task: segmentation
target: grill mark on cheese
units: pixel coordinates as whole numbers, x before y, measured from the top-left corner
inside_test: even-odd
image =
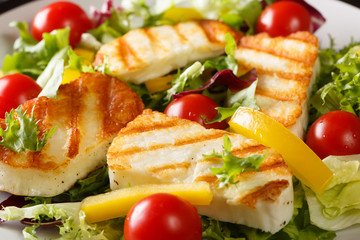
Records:
[[[267,201],[274,202],[279,197],[283,190],[287,188],[289,186],[289,182],[286,180],[276,180],[268,183],[263,186],[259,187],[257,187],[255,191],[244,196],[239,202],[240,203],[248,206],[251,208],[255,209],[256,203],[261,200],[263,201]]]
[[[234,149],[230,152],[234,153],[232,154],[239,157],[249,156],[248,155],[257,153],[260,154],[266,150],[268,148],[262,145],[253,145],[255,146],[250,146],[245,148],[239,149]]]
[[[288,37],[286,41],[291,42],[298,45],[305,45],[309,48],[309,44],[312,45],[312,49],[306,49],[305,52],[300,52],[296,47],[292,48],[287,47],[283,41],[278,41],[282,38],[271,38],[266,34],[258,34],[257,38],[253,38],[245,37],[241,39],[241,46],[247,48],[261,51],[265,52],[281,57],[289,59],[303,63],[311,68],[315,61],[317,56],[311,53],[317,49],[318,42],[317,38],[311,34],[307,32],[298,32],[297,35],[293,34]]]
[[[218,180],[217,176],[213,175],[202,175],[204,176],[199,176],[195,178],[194,182],[198,182],[202,181],[206,182],[210,184],[216,183]]]
[[[179,29],[179,24],[177,24],[173,26],[174,31],[178,37],[178,38],[180,41],[182,45],[186,45],[188,41],[188,38],[183,34],[182,33]]]
[[[66,144],[68,150],[66,156],[72,159],[73,158],[79,153],[80,135],[79,125],[80,121],[80,114],[82,113],[83,109],[81,105],[82,105],[82,96],[81,98],[83,86],[82,88],[83,81],[81,80],[79,83],[78,88],[73,88],[73,91],[71,92],[69,109],[68,110],[70,114],[70,120],[68,126],[67,125],[68,131],[68,140]]]
[[[297,73],[289,70],[287,72],[273,68],[267,68],[259,61],[252,59],[238,59],[238,64],[240,69],[245,69],[249,70],[253,68],[256,68],[258,74],[265,74],[280,77],[284,79],[289,79],[299,81],[305,81],[305,84],[309,82],[311,78],[312,72],[311,68],[308,67],[302,62],[277,56],[274,56],[268,53],[257,50],[250,49],[239,46],[236,51],[240,52],[244,51],[248,51],[255,52],[257,58],[258,56],[265,57],[274,58],[274,60],[286,61],[287,66],[291,66],[295,69],[296,66]]]
[[[187,162],[179,162],[181,163],[177,163],[165,165],[158,167],[151,167],[147,168],[148,171],[154,174],[161,174],[162,172],[171,170],[188,169],[191,165],[191,163]]]
[[[119,118],[119,113],[125,109],[129,109],[128,116],[131,116],[131,118],[135,118],[138,113],[142,111],[144,106],[142,102],[133,102],[132,99],[137,97],[136,93],[130,91],[127,85],[123,84],[119,84],[119,80],[115,77],[105,76],[100,73],[97,77],[97,83],[95,92],[98,96],[99,101],[98,102],[97,107],[102,116],[102,123],[98,135],[99,140],[107,138],[112,135],[117,133],[120,129],[124,127],[128,121],[127,122],[127,118]]]
[[[155,35],[157,34],[152,34],[151,29],[152,28],[143,28],[142,30],[145,36],[148,38],[152,49],[151,49],[154,54],[155,54],[159,51],[160,52],[164,50],[161,45],[161,39],[157,39],[159,38]]]
[[[210,43],[211,42],[219,42],[216,37],[215,30],[213,24],[209,21],[200,21],[196,23],[202,31]]]
[[[221,25],[221,26],[216,24],[216,21],[212,20],[202,20],[197,22],[197,23],[204,33],[210,42],[215,43],[220,43],[223,41],[218,38],[220,37],[224,37],[220,34],[218,33],[225,32],[229,32],[232,36],[237,44],[238,43],[239,43],[241,38],[243,37],[243,33],[242,32],[234,31],[226,25]]]
[[[196,161],[197,164],[208,163],[218,163],[222,161],[220,158],[214,158],[210,157],[212,158],[203,158]]]
[[[136,135],[137,134],[143,132],[148,132],[152,131],[165,129],[175,127],[179,124],[179,121],[175,119],[171,119],[170,121],[164,122],[153,122],[150,124],[145,124],[147,125],[140,124],[136,125],[131,122],[124,131],[121,131],[121,134],[125,134],[128,136]],[[190,126],[191,124],[187,122],[186,125]]]
[[[284,95],[280,92],[272,92],[272,91],[268,89],[264,89],[258,88],[260,89],[256,89],[256,93],[254,93],[258,96],[262,96],[274,99],[275,100],[286,102],[291,102],[299,106],[301,106],[302,101],[306,100],[304,99],[306,98],[300,98],[299,100],[298,96],[291,96],[284,94]]]
[[[259,87],[257,87],[256,92],[255,94],[264,96],[268,97],[281,101],[285,101],[294,102],[300,105],[302,101],[304,101],[306,98],[306,94],[302,94],[300,95],[295,92],[293,93],[288,94],[280,91],[273,91],[270,89],[263,88]]]
[[[124,150],[113,152],[108,153],[108,155],[112,158],[116,158],[120,157],[125,158],[126,156],[130,156],[139,153],[144,154],[145,152],[156,151],[156,150],[171,147],[177,147],[182,146],[189,145],[200,142],[206,144],[206,141],[216,139],[222,137],[227,134],[228,136],[229,134],[230,133],[223,131],[219,131],[207,132],[205,131],[200,133],[200,134],[195,136],[191,136],[187,138],[182,138],[174,143],[159,144],[153,145],[146,147],[136,147],[138,146],[129,147]]]
[[[103,114],[103,118],[101,131],[101,137],[104,138],[113,133],[114,133],[114,128],[116,128],[117,130],[116,122],[113,121],[112,116],[114,113],[112,109],[114,107],[113,104],[112,98],[114,97],[114,88],[117,86],[114,86],[114,80],[112,77],[110,81],[102,81],[102,82],[101,86],[99,86],[105,94],[101,94],[99,91],[100,102],[99,106],[101,110],[100,110]]]
[[[319,41],[318,41],[317,37],[316,37],[312,34],[308,32],[304,31],[300,31],[289,35],[288,38],[294,39],[296,40],[300,40],[313,45],[317,48],[318,46]]]
[[[132,49],[131,44],[129,44],[126,40],[126,38],[118,38],[119,43],[118,43],[117,47],[119,55],[126,68],[127,68],[130,70],[136,68],[135,63],[137,66],[142,64],[143,62],[141,56],[137,56],[135,51]],[[144,30],[142,29],[138,29],[138,31],[140,31],[144,32]]]

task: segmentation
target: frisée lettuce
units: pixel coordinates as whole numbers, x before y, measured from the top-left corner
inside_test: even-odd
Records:
[[[314,121],[320,116],[328,112],[336,110],[344,110],[356,114],[359,118],[360,114],[360,60],[359,62],[360,54],[360,46],[355,43],[351,43],[350,45],[341,50],[337,51],[334,48],[334,43],[330,48],[326,49],[320,50],[319,54],[321,65],[321,72],[316,84],[317,89],[314,93],[310,100],[311,107],[310,114],[310,123]]]

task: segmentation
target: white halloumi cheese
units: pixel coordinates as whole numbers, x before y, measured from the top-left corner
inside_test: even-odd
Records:
[[[235,57],[238,61],[240,71],[247,71],[255,68],[258,75],[258,85],[256,91],[256,100],[261,111],[280,122],[291,130],[298,137],[303,138],[308,122],[308,100],[319,69],[318,52],[318,40],[315,36],[308,32],[298,32],[285,37],[271,37],[267,34],[263,33],[252,36],[246,36],[241,39],[238,45],[235,53]]]
[[[292,174],[286,165],[281,155],[271,149],[261,145],[254,140],[248,139],[241,135],[214,129],[206,129],[198,123],[175,117],[170,117],[162,113],[146,110],[124,128],[112,142],[107,155],[107,161],[109,168],[110,185],[112,190],[145,184],[178,183],[188,183],[200,181],[205,181],[209,183],[214,194],[213,202],[208,206],[197,206],[199,213],[223,221],[242,224],[269,232],[274,233],[278,231],[290,221],[293,211],[293,197]],[[224,164],[220,158],[205,158],[203,154],[221,153],[223,144],[223,137],[227,133],[232,143],[232,153],[239,157],[245,157],[255,153],[267,155],[261,166],[259,171],[246,172],[236,177],[237,183],[224,188],[219,188],[218,178],[212,173],[211,168],[219,168]]]
[[[41,151],[37,152],[28,151],[16,153],[11,150],[0,148],[0,190],[17,195],[34,196],[55,196],[71,188],[77,180],[86,177],[89,173],[106,164],[106,153],[111,142],[121,128],[143,111],[144,106],[140,98],[124,83],[114,77],[106,76],[100,73],[85,73],[71,83],[60,86],[56,99],[44,97],[40,97],[29,101],[23,104],[23,109],[29,114],[33,111],[41,135],[56,125],[55,132]]]
[[[190,64],[196,61],[200,61],[219,56],[225,53],[225,34],[230,33],[237,42],[242,37],[242,33],[232,29],[224,23],[214,20],[200,20],[196,21],[181,22],[174,25],[166,25],[132,30],[121,37],[118,38],[109,43],[103,45],[97,53],[94,65],[99,65],[104,63],[106,56],[108,59],[109,69],[111,74],[122,80],[139,84],[155,78],[160,77],[172,71]]]

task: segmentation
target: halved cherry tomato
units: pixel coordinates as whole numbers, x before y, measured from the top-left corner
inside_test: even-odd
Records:
[[[126,218],[124,228],[124,236],[126,240],[177,240],[201,240],[202,236],[202,225],[201,220],[196,208],[186,201],[174,195],[166,193],[159,193],[148,196],[136,203],[129,212]]]
[[[271,37],[282,36],[286,36],[292,33],[299,31],[312,31],[311,16],[309,12],[306,8],[299,4],[295,2],[291,1],[278,1],[266,7],[260,16],[257,22],[257,33],[264,32],[268,33]]]
[[[9,112],[11,109],[16,108],[21,104],[28,100],[29,100],[38,96],[42,89],[33,79],[27,76],[22,74],[17,73],[15,74],[7,75],[1,78],[0,79],[0,118],[4,118],[5,112]]]
[[[206,128],[225,129],[227,126],[226,122],[217,122],[209,124],[204,123],[202,116],[204,116],[207,121],[212,121],[217,114],[217,110],[214,108],[219,106],[210,98],[204,95],[198,94],[189,94],[182,97],[176,99],[169,104],[163,112],[169,116],[174,116],[190,120],[197,122],[202,125]]]
[[[321,158],[324,158],[330,155],[345,155],[360,154],[360,119],[355,115],[351,113],[344,111],[333,111],[323,115],[316,120],[311,126],[307,134],[306,141],[307,145]]]
[[[40,41],[44,32],[48,33],[56,29],[70,27],[70,44],[73,48],[79,42],[81,38],[81,34],[87,31],[92,28],[92,22],[82,8],[75,4],[70,2],[63,1],[59,1],[48,5],[41,9],[35,16],[32,22],[31,32],[34,38]]]

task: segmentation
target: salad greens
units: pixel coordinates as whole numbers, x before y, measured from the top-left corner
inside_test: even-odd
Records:
[[[318,196],[294,178],[294,214],[290,222],[279,232],[273,235],[259,230],[240,225],[223,222],[202,216],[203,240],[232,240],[319,239],[334,239],[336,235],[333,231],[348,226],[360,217],[360,200],[358,196],[360,176],[358,172],[359,161],[342,161],[335,158],[325,161],[335,173],[332,185],[323,195]],[[36,197],[25,198],[32,202],[25,208],[7,207],[0,211],[0,218],[4,220],[19,220],[30,218],[41,221],[45,219],[58,219],[63,223],[59,227],[61,239],[122,239],[124,217],[95,224],[86,223],[84,214],[80,209],[82,199],[88,196],[109,191],[108,168],[104,167],[92,173],[85,179],[79,180],[71,190],[52,198]],[[38,43],[29,32],[27,24],[23,22],[13,22],[12,26],[19,28],[20,36],[14,43],[14,53],[5,57],[2,68],[3,74],[22,73],[33,77],[43,89],[41,96],[56,97],[57,90],[62,81],[62,76],[66,68],[74,69],[83,72],[101,71],[105,74],[109,72],[107,61],[96,69],[82,64],[80,59],[69,46],[69,29],[60,29],[44,35],[44,39]],[[316,84],[316,90],[311,100],[311,121],[329,111],[340,109],[360,114],[359,96],[360,48],[353,43],[338,52],[332,48],[321,50],[319,54],[322,66],[321,74]],[[146,5],[145,0],[124,1],[124,8],[114,8],[109,0],[105,10],[98,12],[99,16],[97,27],[89,32],[100,43],[90,44],[95,47],[102,43],[106,43],[124,34],[133,28],[155,26],[171,22],[164,18],[164,11],[177,4],[181,4],[185,0],[156,1],[153,7]],[[236,44],[230,35],[226,35],[226,55],[203,62],[197,62],[187,68],[178,70],[168,90],[150,94],[144,85],[128,84],[144,101],[146,107],[156,110],[163,110],[176,94],[203,88],[212,72],[230,69],[233,74],[237,75],[237,64],[234,54]],[[262,10],[262,3],[257,0],[190,0],[191,5],[207,18],[220,19],[232,27],[252,35],[255,31],[256,21]],[[20,107],[6,115],[7,129],[0,129],[1,144],[18,152],[28,149],[38,151],[46,144],[46,140],[53,134],[55,128],[46,133],[42,139],[38,139],[38,129],[32,113],[29,119]],[[213,94],[213,86],[202,89],[202,93],[210,97],[222,106],[217,109],[219,113],[214,121],[221,121],[232,115],[239,106],[247,106],[256,109],[255,91],[257,83],[256,70],[247,73],[252,80],[250,86],[235,92],[226,87],[220,88],[222,94]],[[228,137],[224,136],[223,154],[214,153],[204,157],[219,157],[224,159],[224,166],[211,171],[220,178],[221,187],[235,183],[235,175],[250,169],[258,169],[265,155],[253,155],[245,159],[233,156],[230,151],[231,143]],[[26,239],[36,239],[36,229],[39,224],[24,229],[23,233]],[[266,4],[270,4],[274,0],[265,0]],[[68,201],[70,203],[53,203]]]
[[[116,219],[106,222],[106,223],[90,224],[86,222],[84,212],[80,210],[81,204],[79,201],[74,203],[43,204],[26,208],[8,207],[4,210],[0,212],[0,218],[4,220],[16,220],[33,219],[39,221],[39,223],[24,228],[23,233],[24,237],[29,240],[38,239],[36,235],[36,229],[40,226],[40,222],[45,217],[51,219],[60,220],[62,224],[58,226],[60,235],[59,240],[69,239],[82,239],[86,240],[95,239],[101,240],[112,239],[119,239],[122,235],[122,228],[124,220],[123,218]]]
[[[359,170],[360,164],[360,155],[352,155],[348,156],[329,156],[323,160],[326,164],[334,173],[334,177],[330,185],[324,193],[320,195],[316,194],[310,189],[304,186],[305,191],[310,210],[310,216],[313,223],[321,228],[334,231],[348,227],[356,223],[360,223],[360,196],[359,192],[360,186],[360,174]]]
[[[5,114],[5,118],[6,130],[0,128],[0,135],[1,139],[0,144],[4,147],[12,150],[17,153],[23,152],[27,149],[34,152],[40,151],[46,145],[46,141],[50,138],[56,129],[54,126],[50,131],[46,132],[39,141],[39,128],[32,112],[30,117],[26,116],[26,112],[23,112],[21,104],[16,110],[12,109],[10,112]]]
[[[259,0],[254,0],[195,0],[191,0],[191,5],[207,18],[212,19],[219,19],[235,29],[245,30],[247,34],[254,34],[256,27],[256,22],[262,11],[262,6]]]
[[[57,52],[66,47],[69,46],[69,36],[70,28],[54,30],[52,33],[45,33],[42,40],[39,42],[32,37],[25,22],[13,22],[11,25],[18,28],[20,32],[20,37],[15,42],[13,47],[14,52],[13,55],[8,55],[4,58],[2,70],[4,74],[21,73],[30,76],[35,79],[42,73],[52,58]]]
[[[97,27],[89,32],[98,40],[103,43],[107,43],[116,38],[121,36],[130,30],[134,28],[155,26],[172,23],[173,24],[177,23],[173,19],[169,19],[164,16],[164,12],[175,5],[188,2],[184,0],[172,0],[166,1],[160,0],[156,0],[152,7],[148,6],[145,0],[132,0],[130,1],[124,1],[122,8],[113,8],[112,3],[106,2],[104,11],[94,11],[96,18],[100,19]],[[234,28],[243,30],[248,34],[254,34],[257,20],[262,11],[262,4],[257,0],[198,0],[191,0],[189,5],[201,13],[205,18],[214,19],[219,19]]]
[[[334,239],[336,235],[334,232],[321,229],[311,224],[309,218],[309,211],[301,183],[296,179],[294,179],[294,213],[291,220],[282,230],[275,234],[264,232],[260,230],[236,224],[223,222],[204,216],[201,217],[203,229],[203,240],[291,240],[295,239],[304,240],[312,239],[325,240],[330,240]],[[94,224],[88,224],[85,220],[84,214],[80,209],[82,203],[74,202],[75,203],[41,204],[26,208],[6,207],[5,210],[0,211],[0,218],[4,220],[21,220],[28,218],[40,221],[47,219],[56,219],[61,220],[62,224],[59,228],[60,239],[100,239],[107,240],[123,239],[123,232],[124,218],[118,218]],[[36,223],[34,226],[26,227],[23,232],[25,239],[37,239],[35,230],[40,226]]]
[[[213,152],[211,155],[203,155],[204,158],[218,158],[222,159],[224,164],[221,168],[212,168],[211,170],[218,178],[220,182],[219,187],[220,188],[226,187],[230,184],[236,184],[238,181],[235,180],[236,176],[242,173],[250,171],[258,171],[261,164],[265,157],[265,155],[261,154],[253,154],[249,156],[242,158],[234,156],[231,152],[232,145],[230,139],[228,135],[224,135],[223,140],[224,140],[223,151],[221,154]]]
[[[49,204],[49,203],[72,202],[76,202],[81,201],[86,197],[107,192],[110,191],[110,186],[108,172],[108,166],[103,166],[103,167],[90,173],[85,179],[81,179],[77,181],[73,187],[69,190],[63,193],[53,197],[25,197],[25,201],[31,201],[25,206],[31,206],[44,203]]]
[[[360,73],[360,64],[359,60],[360,54],[360,48],[355,41],[344,48],[338,51],[334,49],[334,44],[331,39],[332,44],[330,48],[320,50],[319,55],[321,66],[321,71],[316,83],[316,90],[312,96],[310,101],[311,105],[310,114],[310,124],[320,116],[328,112],[335,110],[344,110],[356,114],[359,118],[360,114],[360,83],[359,79]]]

